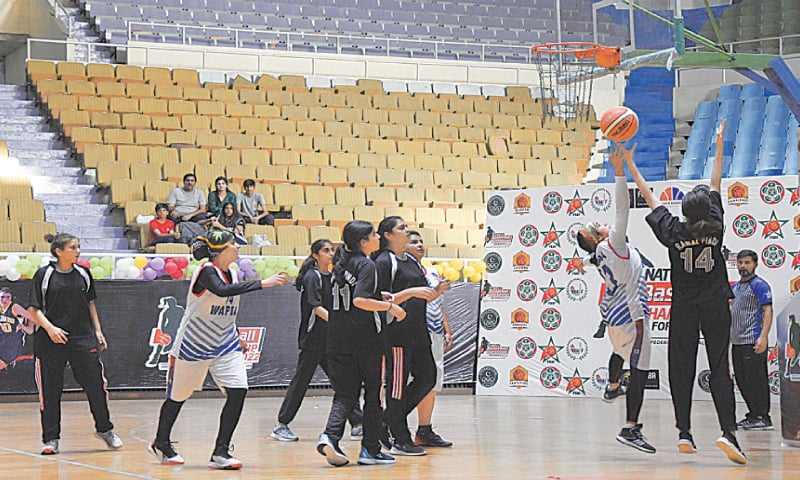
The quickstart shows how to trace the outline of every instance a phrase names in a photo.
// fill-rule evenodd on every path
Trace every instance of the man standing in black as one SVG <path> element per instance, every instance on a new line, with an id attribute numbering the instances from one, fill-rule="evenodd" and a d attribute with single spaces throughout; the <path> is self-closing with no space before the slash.
<path id="1" fill-rule="evenodd" d="M 735 404 L 732 381 L 729 369 L 729 353 L 731 318 L 728 302 L 733 296 L 727 276 L 726 259 L 722 254 L 723 232 L 723 211 L 720 191 L 722 172 L 723 136 L 726 124 L 723 120 L 716 132 L 716 154 L 709 187 L 698 185 L 682 199 L 682 211 L 685 221 L 679 219 L 662 206 L 645 181 L 632 160 L 627 161 L 633 178 L 652 211 L 646 219 L 660 243 L 667 247 L 671 265 L 672 297 L 668 354 L 670 387 L 679 435 L 678 449 L 682 453 L 696 453 L 696 447 L 690 431 L 691 404 L 699 337 L 702 331 L 710 370 L 710 388 L 722 432 L 716 443 L 733 463 L 746 464 L 747 460 L 736 439 Z"/>

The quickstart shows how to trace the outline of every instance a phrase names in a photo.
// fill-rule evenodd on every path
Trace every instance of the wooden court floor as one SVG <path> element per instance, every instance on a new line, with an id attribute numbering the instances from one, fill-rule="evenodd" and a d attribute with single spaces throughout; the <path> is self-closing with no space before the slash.
<path id="1" fill-rule="evenodd" d="M 116 431 L 126 443 L 121 451 L 107 451 L 94 435 L 86 401 L 67 401 L 63 403 L 61 455 L 40 457 L 40 430 L 37 403 L 1 403 L 0 479 L 28 480 L 156 479 L 394 479 L 682 479 L 691 480 L 800 479 L 800 449 L 782 448 L 779 431 L 738 433 L 750 463 L 745 467 L 733 465 L 713 444 L 719 433 L 712 405 L 708 402 L 694 402 L 693 429 L 699 451 L 697 455 L 678 455 L 670 401 L 646 401 L 643 410 L 644 433 L 659 451 L 651 456 L 618 444 L 614 438 L 623 420 L 624 402 L 608 405 L 596 399 L 477 397 L 466 395 L 444 395 L 439 398 L 434 416 L 436 430 L 456 444 L 450 449 L 429 449 L 427 457 L 400 457 L 394 466 L 356 466 L 359 443 L 344 440 L 343 447 L 353 463 L 343 468 L 331 468 L 315 450 L 316 438 L 322 429 L 330 404 L 330 396 L 308 397 L 292 427 L 302 440 L 285 444 L 269 438 L 281 397 L 252 397 L 247 399 L 243 417 L 234 437 L 235 455 L 244 462 L 244 469 L 237 472 L 212 471 L 206 467 L 216 432 L 222 398 L 192 398 L 185 404 L 172 435 L 178 451 L 186 458 L 186 466 L 162 467 L 144 448 L 153 436 L 160 400 L 112 400 L 111 411 Z M 780 413 L 775 408 L 773 418 L 779 423 Z"/>

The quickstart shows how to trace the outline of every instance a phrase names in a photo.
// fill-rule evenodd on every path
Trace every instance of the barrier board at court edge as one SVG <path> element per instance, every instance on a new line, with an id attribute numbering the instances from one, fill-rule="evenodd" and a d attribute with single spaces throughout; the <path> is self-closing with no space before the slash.
<path id="1" fill-rule="evenodd" d="M 613 183 L 497 192 L 488 199 L 485 256 L 487 271 L 481 290 L 476 388 L 478 395 L 559 396 L 600 397 L 605 386 L 611 346 L 607 335 L 601 339 L 592 338 L 600 320 L 598 308 L 603 282 L 592 266 L 582 275 L 575 266 L 583 255 L 575 240 L 576 229 L 586 221 L 614 222 Z M 775 315 L 783 311 L 800 287 L 800 195 L 797 176 L 724 179 L 722 189 L 725 224 L 724 248 L 730 251 L 727 262 L 729 280 L 737 281 L 736 252 L 747 247 L 760 255 L 757 273 L 772 286 Z M 667 370 L 667 343 L 670 315 L 671 285 L 667 249 L 658 242 L 644 219 L 650 210 L 632 183 L 628 185 L 630 209 L 628 238 L 646 260 L 646 277 L 651 317 L 648 326 L 652 343 L 651 368 L 647 382 L 648 398 L 670 398 Z M 681 199 L 697 182 L 651 182 L 652 190 L 673 213 L 679 216 Z M 776 329 L 774 325 L 770 335 L 768 370 L 773 401 L 779 400 L 781 380 Z M 710 400 L 708 364 L 701 338 L 694 398 Z"/>

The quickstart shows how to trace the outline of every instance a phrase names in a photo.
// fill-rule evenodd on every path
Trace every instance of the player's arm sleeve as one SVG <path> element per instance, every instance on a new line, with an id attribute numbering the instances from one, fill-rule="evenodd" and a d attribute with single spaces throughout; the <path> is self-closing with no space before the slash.
<path id="1" fill-rule="evenodd" d="M 222 297 L 226 297 L 233 296 L 261 289 L 261 281 L 242 282 L 229 284 L 224 282 L 216 273 L 213 268 L 204 268 L 199 275 L 192 290 L 196 295 L 206 289 L 215 295 Z"/>
<path id="2" fill-rule="evenodd" d="M 615 181 L 614 203 L 615 205 L 615 219 L 609 234 L 609 242 L 615 251 L 623 255 L 627 253 L 626 235 L 629 216 L 629 200 L 626 180 L 624 176 L 616 176 Z"/>
<path id="3" fill-rule="evenodd" d="M 676 228 L 679 220 L 676 216 L 672 215 L 666 207 L 661 204 L 645 217 L 645 219 L 651 228 L 659 242 L 668 247 L 670 246 L 672 233 Z"/>
<path id="4" fill-rule="evenodd" d="M 374 298 L 374 295 L 376 283 L 376 264 L 371 261 L 364 261 L 359 267 L 356 277 L 357 277 L 356 283 L 353 294 L 353 298 Z"/>
<path id="5" fill-rule="evenodd" d="M 724 223 L 724 210 L 722 205 L 722 201 L 720 192 L 711 190 L 710 195 L 710 211 L 711 217 L 723 223 Z"/>
<path id="6" fill-rule="evenodd" d="M 89 284 L 89 288 L 86 295 L 87 299 L 87 301 L 95 301 L 97 298 L 97 296 L 95 288 L 95 281 L 90 271 L 87 268 L 87 273 L 89 276 L 90 281 Z"/>
<path id="7" fill-rule="evenodd" d="M 760 305 L 771 305 L 773 302 L 770 285 L 765 281 L 761 280 L 753 285 L 753 289 L 757 296 Z"/>
<path id="8" fill-rule="evenodd" d="M 28 295 L 26 308 L 32 307 L 37 309 L 42 310 L 43 301 L 42 294 L 42 289 L 41 289 L 43 277 L 43 269 L 40 269 L 35 273 Z"/>
<path id="9" fill-rule="evenodd" d="M 313 307 L 321 306 L 323 305 L 322 290 L 321 282 L 317 274 L 312 270 L 307 271 L 302 280 L 303 288 L 306 293 L 307 302 Z"/>
<path id="10" fill-rule="evenodd" d="M 391 263 L 387 255 L 382 254 L 374 261 L 374 268 L 377 272 L 377 291 L 394 293 L 391 289 Z"/>

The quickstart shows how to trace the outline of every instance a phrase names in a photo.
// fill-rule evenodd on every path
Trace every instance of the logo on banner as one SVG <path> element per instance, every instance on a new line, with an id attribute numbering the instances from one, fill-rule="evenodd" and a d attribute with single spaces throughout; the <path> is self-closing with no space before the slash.
<path id="1" fill-rule="evenodd" d="M 520 251 L 514 255 L 512 268 L 514 272 L 522 273 L 530 270 L 530 255 L 529 255 L 523 251 Z"/>
<path id="2" fill-rule="evenodd" d="M 776 367 L 779 363 L 779 356 L 778 345 L 777 342 L 774 346 L 769 349 L 768 354 L 768 363 L 770 366 L 775 365 Z"/>
<path id="3" fill-rule="evenodd" d="M 577 189 L 574 195 L 568 204 L 567 210 L 567 214 L 574 217 L 577 216 L 581 216 L 585 215 L 584 205 L 588 202 L 589 198 L 581 198 Z"/>
<path id="4" fill-rule="evenodd" d="M 800 214 L 799 214 L 794 217 L 793 221 L 794 233 L 796 235 L 800 235 Z"/>
<path id="5" fill-rule="evenodd" d="M 588 295 L 588 287 L 585 281 L 579 278 L 570 280 L 570 281 L 567 285 L 567 298 L 575 302 L 579 302 L 584 300 Z"/>
<path id="6" fill-rule="evenodd" d="M 482 327 L 486 330 L 493 330 L 499 325 L 500 321 L 500 314 L 495 310 L 490 308 L 481 312 L 479 321 Z"/>
<path id="7" fill-rule="evenodd" d="M 559 352 L 565 347 L 562 345 L 556 345 L 552 336 L 551 335 L 548 342 L 545 346 L 539 345 L 541 352 L 540 361 L 551 364 L 556 363 L 560 363 L 560 360 L 558 356 Z"/>
<path id="8" fill-rule="evenodd" d="M 519 299 L 526 302 L 528 301 L 532 301 L 535 297 L 538 289 L 536 283 L 531 279 L 524 279 L 518 284 L 517 289 L 517 295 Z"/>
<path id="9" fill-rule="evenodd" d="M 481 385 L 486 388 L 490 388 L 494 386 L 497 382 L 499 378 L 499 374 L 495 368 L 489 365 L 482 367 L 478 373 L 478 379 Z"/>
<path id="10" fill-rule="evenodd" d="M 778 219 L 775 211 L 773 210 L 769 218 L 763 221 L 759 220 L 759 224 L 763 225 L 762 234 L 762 238 L 771 240 L 784 238 L 782 227 L 789 221 Z"/>
<path id="11" fill-rule="evenodd" d="M 567 237 L 566 235 L 567 240 L 571 245 L 576 246 L 578 245 L 577 240 L 578 231 L 584 224 L 580 222 L 576 222 L 571 224 L 567 227 Z"/>
<path id="12" fill-rule="evenodd" d="M 789 187 L 788 189 L 791 195 L 790 196 L 790 202 L 791 206 L 796 206 L 794 207 L 800 206 L 800 187 L 793 188 Z"/>
<path id="13" fill-rule="evenodd" d="M 566 352 L 567 356 L 573 360 L 579 361 L 585 359 L 588 354 L 588 344 L 583 338 L 579 337 L 573 337 L 567 342 L 566 347 Z"/>
<path id="14" fill-rule="evenodd" d="M 543 368 L 540 374 L 540 382 L 542 386 L 548 389 L 556 389 L 560 385 L 562 378 L 560 371 L 556 367 L 552 366 L 547 367 Z"/>
<path id="15" fill-rule="evenodd" d="M 557 230 L 554 222 L 551 222 L 551 225 L 546 233 L 544 233 L 543 242 L 543 248 L 561 248 L 560 238 L 564 231 L 562 230 Z"/>
<path id="16" fill-rule="evenodd" d="M 773 395 L 780 396 L 780 374 L 779 370 L 772 370 L 768 375 L 768 382 L 770 393 Z"/>
<path id="17" fill-rule="evenodd" d="M 246 368 L 250 369 L 254 363 L 259 363 L 264 343 L 265 343 L 266 331 L 266 327 L 242 327 L 238 327 L 240 340 L 244 341 L 247 347 L 247 352 L 244 353 L 244 359 Z"/>
<path id="18" fill-rule="evenodd" d="M 755 234 L 757 227 L 757 221 L 752 215 L 746 214 L 741 214 L 735 218 L 732 224 L 733 230 L 736 235 L 741 238 L 748 238 Z"/>
<path id="19" fill-rule="evenodd" d="M 594 388 L 595 388 L 599 391 L 604 391 L 606 386 L 608 382 L 608 367 L 598 367 L 592 372 L 591 382 Z"/>
<path id="20" fill-rule="evenodd" d="M 530 196 L 524 193 L 520 193 L 517 197 L 514 198 L 514 213 L 520 215 L 528 214 L 531 210 L 531 200 Z"/>
<path id="21" fill-rule="evenodd" d="M 583 263 L 582 257 L 577 249 L 575 249 L 571 257 L 567 259 L 566 264 L 566 273 L 569 275 L 580 275 L 581 273 L 580 268 Z"/>
<path id="22" fill-rule="evenodd" d="M 486 265 L 486 271 L 489 273 L 497 273 L 501 269 L 502 265 L 502 257 L 499 253 L 495 252 L 491 252 L 484 256 L 484 262 Z"/>
<path id="23" fill-rule="evenodd" d="M 648 370 L 648 374 L 645 383 L 645 389 L 660 390 L 660 370 Z"/>
<path id="24" fill-rule="evenodd" d="M 800 251 L 795 251 L 797 252 L 790 252 L 790 256 L 792 257 L 791 269 L 796 270 L 800 269 Z"/>
<path id="25" fill-rule="evenodd" d="M 484 280 L 484 283 L 481 290 L 481 299 L 488 302 L 491 301 L 507 301 L 510 297 L 511 293 L 511 289 L 507 289 L 502 287 L 495 287 L 490 284 L 488 280 Z"/>
<path id="26" fill-rule="evenodd" d="M 520 389 L 528 386 L 528 378 L 529 374 L 527 369 L 519 365 L 510 370 L 509 374 L 510 380 L 509 386 Z"/>
<path id="27" fill-rule="evenodd" d="M 171 296 L 160 297 L 158 305 L 159 313 L 156 327 L 152 329 L 148 343 L 151 348 L 151 352 L 145 364 L 147 368 L 157 368 L 164 371 L 168 370 L 168 362 L 165 357 L 163 363 L 160 358 L 167 355 L 172 345 L 182 321 L 185 310 L 183 306 L 179 305 L 176 298 Z"/>
<path id="28" fill-rule="evenodd" d="M 547 213 L 552 214 L 558 213 L 561 209 L 563 204 L 563 198 L 558 192 L 552 191 L 544 195 L 542 200 L 542 204 L 543 208 Z"/>
<path id="29" fill-rule="evenodd" d="M 543 255 L 541 261 L 541 265 L 544 270 L 549 273 L 553 273 L 557 271 L 561 268 L 562 262 L 562 258 L 558 251 L 554 250 L 547 250 Z"/>
<path id="30" fill-rule="evenodd" d="M 533 358 L 536 352 L 537 347 L 535 342 L 532 338 L 528 337 L 521 337 L 516 344 L 516 352 L 519 358 L 527 360 Z"/>
<path id="31" fill-rule="evenodd" d="M 493 195 L 488 199 L 487 204 L 487 213 L 492 216 L 498 216 L 504 212 L 505 208 L 505 201 L 503 197 L 499 195 Z"/>
<path id="32" fill-rule="evenodd" d="M 551 278 L 549 285 L 542 291 L 542 303 L 548 305 L 555 305 L 560 304 L 559 294 L 563 291 L 565 287 L 559 287 L 555 285 L 554 279 Z"/>
<path id="33" fill-rule="evenodd" d="M 527 311 L 521 308 L 517 308 L 512 312 L 511 317 L 511 327 L 517 330 L 527 329 L 529 325 L 529 315 Z"/>
<path id="34" fill-rule="evenodd" d="M 700 372 L 697 379 L 698 385 L 704 392 L 709 393 L 711 392 L 710 386 L 710 382 L 711 372 L 708 368 Z"/>
<path id="35" fill-rule="evenodd" d="M 495 232 L 491 227 L 487 227 L 485 236 L 484 245 L 486 247 L 503 248 L 508 247 L 512 244 L 513 240 L 513 235 L 508 234 L 500 232 Z"/>
<path id="36" fill-rule="evenodd" d="M 478 354 L 478 358 L 495 359 L 507 359 L 510 348 L 509 346 L 505 346 L 498 343 L 492 343 L 483 336 L 479 345 Z"/>
<path id="37" fill-rule="evenodd" d="M 672 186 L 673 187 L 668 187 L 663 190 L 659 198 L 661 202 L 670 205 L 674 205 L 678 204 L 683 200 L 684 196 L 684 192 L 680 190 L 680 188 Z"/>
<path id="38" fill-rule="evenodd" d="M 548 331 L 553 331 L 559 328 L 562 322 L 562 315 L 557 309 L 553 308 L 548 308 L 541 312 L 540 318 L 540 322 L 543 328 Z"/>
<path id="39" fill-rule="evenodd" d="M 786 259 L 786 252 L 779 244 L 770 244 L 763 249 L 761 255 L 762 263 L 769 268 L 778 268 L 782 266 Z"/>
<path id="40" fill-rule="evenodd" d="M 759 191 L 760 197 L 763 202 L 769 205 L 774 205 L 780 203 L 784 197 L 785 190 L 782 184 L 774 180 L 769 180 L 762 185 Z"/>
<path id="41" fill-rule="evenodd" d="M 793 294 L 797 293 L 800 289 L 800 276 L 796 277 L 790 281 L 790 292 Z"/>
<path id="42" fill-rule="evenodd" d="M 584 377 L 580 376 L 579 370 L 576 366 L 574 373 L 567 381 L 566 389 L 567 393 L 573 395 L 585 395 L 585 384 L 589 379 L 589 377 Z"/>
<path id="43" fill-rule="evenodd" d="M 535 226 L 531 225 L 524 225 L 520 230 L 518 234 L 518 238 L 522 246 L 526 247 L 530 247 L 534 245 L 538 241 L 539 235 L 539 231 Z"/>
<path id="44" fill-rule="evenodd" d="M 727 191 L 728 201 L 728 205 L 738 206 L 745 205 L 749 203 L 749 188 L 744 184 L 740 182 L 736 182 L 729 186 Z"/>
<path id="45" fill-rule="evenodd" d="M 611 205 L 611 195 L 609 191 L 605 188 L 599 188 L 593 192 L 591 197 L 590 204 L 595 211 L 600 212 L 604 212 L 608 210 Z"/>

